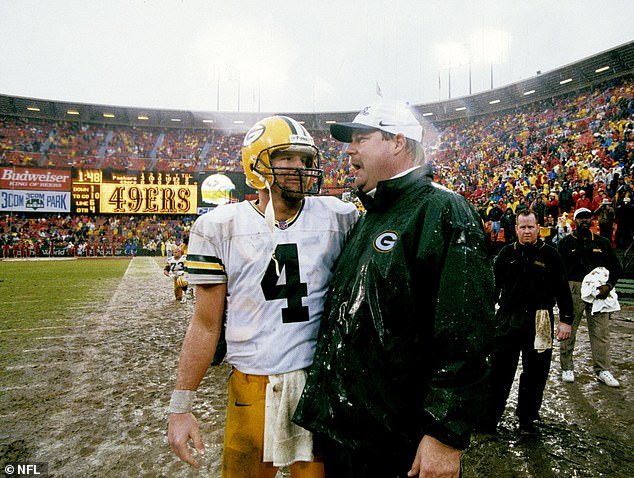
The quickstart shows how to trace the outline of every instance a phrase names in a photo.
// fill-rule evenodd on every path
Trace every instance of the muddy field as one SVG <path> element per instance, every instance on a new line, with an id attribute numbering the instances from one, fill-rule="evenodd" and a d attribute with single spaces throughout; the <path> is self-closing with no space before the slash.
<path id="1" fill-rule="evenodd" d="M 74 324 L 61 330 L 43 333 L 35 346 L 23 350 L 23 364 L 3 366 L 12 386 L 0 385 L 0 465 L 17 461 L 48 462 L 50 477 L 219 477 L 219 458 L 222 450 L 227 366 L 212 367 L 201 386 L 196 407 L 207 449 L 202 470 L 198 471 L 178 461 L 171 453 L 166 441 L 166 408 L 174 382 L 178 352 L 193 305 L 177 303 L 172 298 L 171 283 L 162 276 L 160 259 L 134 258 L 124 278 L 105 304 L 93 312 L 79 311 Z M 623 386 L 615 390 L 597 382 L 592 375 L 586 326 L 580 328 L 576 353 L 577 381 L 573 384 L 560 383 L 557 354 L 554 360 L 537 435 L 528 438 L 519 436 L 513 412 L 515 388 L 498 435 L 475 435 L 464 459 L 465 477 L 634 477 L 634 388 L 633 377 L 634 323 L 622 319 L 634 317 L 634 312 L 627 310 L 616 314 L 612 321 L 613 371 Z"/>

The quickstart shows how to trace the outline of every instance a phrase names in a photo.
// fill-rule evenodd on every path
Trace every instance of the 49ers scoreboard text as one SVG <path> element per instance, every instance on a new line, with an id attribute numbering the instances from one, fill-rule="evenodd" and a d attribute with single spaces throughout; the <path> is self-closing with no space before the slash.
<path id="1" fill-rule="evenodd" d="M 184 173 L 153 173 L 123 174 L 100 170 L 92 170 L 80 169 L 73 172 L 71 191 L 72 210 L 79 214 L 111 213 L 120 214 L 197 214 L 197 183 L 192 181 L 193 175 Z"/>

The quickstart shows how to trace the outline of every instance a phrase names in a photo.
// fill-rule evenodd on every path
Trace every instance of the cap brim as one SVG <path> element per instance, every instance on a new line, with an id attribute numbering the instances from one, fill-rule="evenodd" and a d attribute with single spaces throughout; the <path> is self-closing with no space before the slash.
<path id="1" fill-rule="evenodd" d="M 373 131 L 378 131 L 378 129 L 373 127 L 368 126 L 360 123 L 349 122 L 345 123 L 336 123 L 330 125 L 330 131 L 332 136 L 337 140 L 346 143 L 352 142 L 352 135 L 354 131 L 364 131 L 368 132 Z"/>
<path id="2" fill-rule="evenodd" d="M 575 211 L 573 215 L 573 219 L 575 220 L 581 216 L 585 216 L 592 217 L 593 215 L 592 211 L 587 208 L 580 208 Z"/>

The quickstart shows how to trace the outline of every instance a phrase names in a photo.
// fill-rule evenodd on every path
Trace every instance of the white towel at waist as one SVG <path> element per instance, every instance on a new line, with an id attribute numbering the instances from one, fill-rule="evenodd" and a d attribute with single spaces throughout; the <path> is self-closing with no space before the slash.
<path id="1" fill-rule="evenodd" d="M 303 428 L 291 422 L 291 420 L 306 382 L 306 370 L 301 370 L 280 374 L 270 375 L 266 391 L 263 461 L 272 462 L 274 466 L 286 466 L 298 461 L 313 461 L 313 443 L 312 434 Z"/>
<path id="2" fill-rule="evenodd" d="M 601 285 L 606 285 L 609 277 L 609 271 L 603 267 L 599 267 L 594 269 L 584 277 L 581 288 L 581 297 L 584 301 L 592 304 L 592 313 L 609 312 L 619 311 L 620 307 L 616 292 L 613 288 L 605 299 L 597 299 L 598 289 Z"/>

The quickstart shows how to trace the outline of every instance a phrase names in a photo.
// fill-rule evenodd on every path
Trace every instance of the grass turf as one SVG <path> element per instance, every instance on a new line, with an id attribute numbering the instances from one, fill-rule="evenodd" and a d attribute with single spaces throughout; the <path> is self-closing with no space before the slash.
<path id="1" fill-rule="evenodd" d="M 129 260 L 76 259 L 78 260 L 11 261 L 0 262 L 0 357 L 6 366 L 19 360 L 19 350 L 30 345 L 36 337 L 62 335 L 69 333 L 63 326 L 79 323 L 82 318 L 95 311 L 107 301 L 128 267 Z"/>

